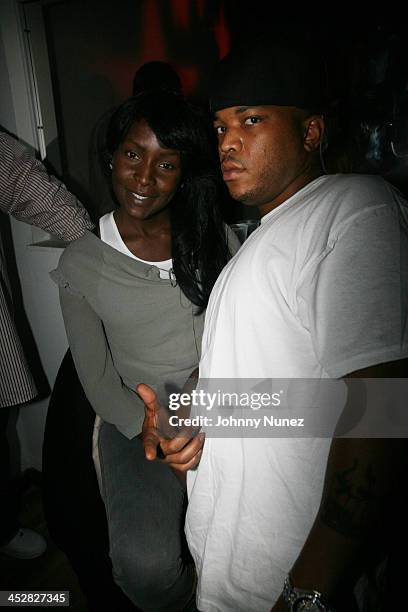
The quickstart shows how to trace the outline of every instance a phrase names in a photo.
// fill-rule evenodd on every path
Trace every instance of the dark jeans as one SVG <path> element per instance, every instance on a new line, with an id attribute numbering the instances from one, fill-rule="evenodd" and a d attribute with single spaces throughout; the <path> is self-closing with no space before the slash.
<path id="1" fill-rule="evenodd" d="M 10 412 L 10 408 L 0 408 L 0 546 L 9 542 L 18 531 L 19 525 L 17 514 L 17 505 L 15 497 L 10 486 L 10 456 L 9 445 L 6 433 L 9 416 Z"/>
<path id="2" fill-rule="evenodd" d="M 164 612 L 180 612 L 191 601 L 191 609 L 195 609 L 194 600 L 195 569 L 184 537 L 184 522 L 186 506 L 186 490 L 168 466 L 158 460 L 146 461 L 140 438 L 127 439 L 113 425 L 103 423 L 99 438 L 99 451 L 104 495 L 109 527 L 110 549 L 115 580 L 134 603 L 145 611 Z"/>

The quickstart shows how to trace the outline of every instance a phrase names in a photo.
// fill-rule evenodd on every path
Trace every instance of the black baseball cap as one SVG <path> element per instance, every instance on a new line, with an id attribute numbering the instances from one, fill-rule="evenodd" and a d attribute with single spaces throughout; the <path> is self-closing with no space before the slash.
<path id="1" fill-rule="evenodd" d="M 237 106 L 275 105 L 282 106 L 293 106 L 319 113 L 325 108 L 326 94 L 326 75 L 324 59 L 315 51 L 304 45 L 277 43 L 264 39 L 235 48 L 217 64 L 210 86 L 210 107 L 213 112 L 226 108 Z"/>

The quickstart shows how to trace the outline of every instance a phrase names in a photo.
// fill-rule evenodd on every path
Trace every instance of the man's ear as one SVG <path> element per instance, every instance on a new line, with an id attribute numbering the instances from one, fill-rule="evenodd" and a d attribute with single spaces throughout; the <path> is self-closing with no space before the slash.
<path id="1" fill-rule="evenodd" d="M 323 137 L 325 125 L 324 119 L 322 115 L 314 115 L 309 117 L 303 121 L 303 139 L 304 147 L 309 153 L 319 148 Z"/>

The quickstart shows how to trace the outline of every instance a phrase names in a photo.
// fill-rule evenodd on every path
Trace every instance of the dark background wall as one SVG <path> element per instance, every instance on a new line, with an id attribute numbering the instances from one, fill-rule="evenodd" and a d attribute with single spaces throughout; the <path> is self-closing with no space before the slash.
<path id="1" fill-rule="evenodd" d="M 332 113 L 336 120 L 332 135 L 330 154 L 342 171 L 372 172 L 382 174 L 403 190 L 407 190 L 408 160 L 407 112 L 408 108 L 408 44 L 402 21 L 395 19 L 390 23 L 348 21 L 340 15 L 320 23 L 277 18 L 272 2 L 258 2 L 252 7 L 250 3 L 233 0 L 87 0 L 64 0 L 43 6 L 56 103 L 58 126 L 62 144 L 63 179 L 87 204 L 94 216 L 99 216 L 101 197 L 90 164 L 89 145 L 95 125 L 104 113 L 130 95 L 133 75 L 145 61 L 162 60 L 170 62 L 182 79 L 185 94 L 198 104 L 205 105 L 208 80 L 213 65 L 234 45 L 265 32 L 270 36 L 303 37 L 327 59 L 332 100 Z M 245 216 L 245 209 L 236 207 L 234 217 Z"/>

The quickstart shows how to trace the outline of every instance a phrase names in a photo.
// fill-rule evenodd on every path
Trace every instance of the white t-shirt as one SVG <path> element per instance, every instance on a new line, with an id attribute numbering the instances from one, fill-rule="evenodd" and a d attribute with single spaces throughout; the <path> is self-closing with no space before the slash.
<path id="1" fill-rule="evenodd" d="M 171 258 L 163 261 L 149 261 L 141 259 L 134 255 L 127 247 L 120 234 L 115 221 L 113 212 L 109 212 L 99 219 L 100 234 L 101 240 L 122 253 L 132 258 L 147 264 L 157 267 L 161 278 L 172 279 L 174 275 L 172 268 L 173 263 Z"/>
<path id="2" fill-rule="evenodd" d="M 214 287 L 206 313 L 199 378 L 337 378 L 371 365 L 398 359 L 408 354 L 407 335 L 407 251 L 408 204 L 382 178 L 357 175 L 320 176 L 266 216 L 222 272 Z M 188 472 L 189 503 L 186 520 L 186 535 L 198 572 L 198 608 L 205 612 L 268 612 L 281 592 L 284 578 L 298 556 L 313 523 L 320 503 L 330 440 L 322 438 L 215 438 L 208 435 L 198 470 Z"/>

